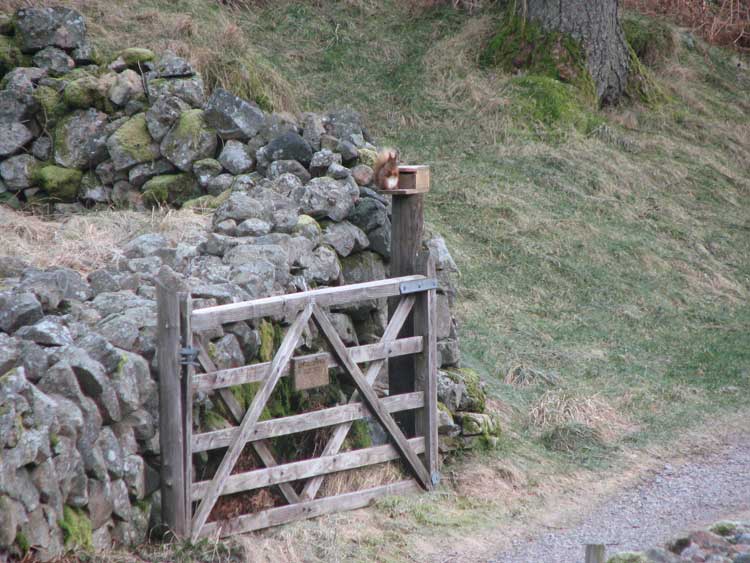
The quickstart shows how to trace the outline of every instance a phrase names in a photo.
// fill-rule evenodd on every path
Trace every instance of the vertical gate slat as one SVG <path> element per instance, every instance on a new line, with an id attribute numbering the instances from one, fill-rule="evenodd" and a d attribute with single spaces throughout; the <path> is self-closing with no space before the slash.
<path id="1" fill-rule="evenodd" d="M 423 337 L 423 352 L 415 356 L 416 378 L 417 389 L 424 392 L 424 406 L 416 420 L 417 434 L 425 437 L 425 464 L 432 480 L 433 485 L 437 484 L 439 477 L 439 463 L 437 395 L 436 306 L 436 289 L 430 289 L 418 295 L 413 315 L 415 334 Z M 428 252 L 421 252 L 417 259 L 417 273 L 423 274 L 429 279 L 434 279 L 436 274 L 434 260 Z"/>
<path id="2" fill-rule="evenodd" d="M 180 281 L 167 269 L 162 269 L 156 278 L 157 308 L 157 357 L 159 373 L 159 427 L 161 466 L 160 474 L 162 489 L 162 512 L 165 524 L 177 537 L 186 537 L 188 533 L 186 526 L 186 485 L 184 481 L 184 441 L 179 352 L 180 342 L 180 306 L 177 291 Z"/>
<path id="3" fill-rule="evenodd" d="M 186 490 L 185 497 L 185 529 L 188 529 L 192 514 L 191 487 L 193 480 L 192 448 L 193 414 L 192 410 L 193 396 L 193 387 L 192 383 L 195 370 L 193 365 L 188 363 L 183 368 L 183 375 L 181 385 L 183 428 L 183 446 L 184 452 L 183 457 L 184 485 Z M 191 318 L 193 305 L 190 293 L 180 294 L 181 331 L 182 335 L 182 346 L 187 349 L 193 349 L 194 339 L 191 324 Z"/>

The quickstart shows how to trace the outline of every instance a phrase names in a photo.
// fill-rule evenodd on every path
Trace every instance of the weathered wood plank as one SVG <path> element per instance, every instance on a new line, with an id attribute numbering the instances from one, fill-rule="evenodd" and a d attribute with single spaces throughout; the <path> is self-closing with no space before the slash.
<path id="1" fill-rule="evenodd" d="M 380 341 L 387 342 L 397 337 L 405 320 L 411 312 L 416 299 L 413 294 L 402 298 L 396 310 L 392 316 Z M 352 425 L 351 422 L 342 424 L 335 428 L 321 455 L 334 455 L 340 450 Z M 303 500 L 308 501 L 314 499 L 325 478 L 321 476 L 308 480 L 299 496 Z M 383 365 L 385 360 L 378 360 L 371 363 L 368 367 L 365 377 L 368 383 L 373 384 Z M 350 405 L 359 399 L 359 393 L 355 391 L 349 401 Z"/>
<path id="2" fill-rule="evenodd" d="M 193 331 L 201 331 L 227 323 L 268 316 L 296 313 L 312 300 L 322 307 L 347 304 L 359 301 L 390 297 L 400 294 L 400 286 L 401 282 L 423 279 L 423 276 L 405 276 L 405 277 L 380 280 L 337 287 L 331 287 L 293 294 L 270 297 L 246 302 L 235 303 L 195 310 L 192 319 Z"/>
<path id="3" fill-rule="evenodd" d="M 393 195 L 391 254 L 390 271 L 392 276 L 406 276 L 422 273 L 416 271 L 416 257 L 422 245 L 424 196 L 420 194 Z M 409 356 L 392 359 L 388 364 L 389 374 L 389 394 L 397 394 L 415 391 L 415 359 Z M 415 414 L 406 412 L 396 417 L 406 437 L 415 435 Z M 398 337 L 409 337 L 414 335 L 413 319 L 408 317 Z M 397 302 L 395 299 L 389 299 L 389 313 L 393 313 Z"/>
<path id="4" fill-rule="evenodd" d="M 309 300 L 307 305 L 295 320 L 283 339 L 272 365 L 271 372 L 256 394 L 241 423 L 234 442 L 230 445 L 218 469 L 194 515 L 192 525 L 192 540 L 197 538 L 220 494 L 226 479 L 235 465 L 246 443 L 248 434 L 259 418 L 284 369 L 287 365 L 292 356 L 304 329 L 308 322 L 315 308 L 315 303 Z"/>
<path id="5" fill-rule="evenodd" d="M 341 340 L 330 320 L 322 309 L 314 303 L 313 308 L 313 317 L 316 323 L 328 341 L 334 353 L 344 369 L 349 373 L 362 397 L 378 420 L 394 442 L 396 447 L 402 455 L 411 470 L 425 489 L 430 490 L 432 486 L 431 478 L 422 462 L 410 445 L 403 433 L 389 413 L 383 408 L 376 394 L 359 368 L 351 359 L 344 344 Z"/>
<path id="6" fill-rule="evenodd" d="M 333 456 L 318 457 L 269 468 L 259 469 L 243 473 L 231 475 L 227 477 L 222 488 L 221 494 L 231 494 L 298 480 L 390 461 L 400 458 L 400 452 L 393 446 L 388 444 L 363 449 L 339 453 Z M 191 499 L 196 501 L 206 497 L 211 481 L 193 483 L 191 491 Z M 424 449 L 424 439 L 420 437 L 409 440 L 409 445 L 417 453 L 422 453 Z"/>
<path id="7" fill-rule="evenodd" d="M 437 362 L 436 339 L 437 330 L 436 323 L 436 290 L 432 289 L 418 295 L 413 314 L 415 334 L 423 337 L 425 345 L 423 351 L 415 357 L 415 368 L 416 388 L 424 392 L 425 406 L 416 418 L 416 433 L 425 437 L 425 450 L 424 461 L 433 483 L 437 484 L 439 477 L 438 413 L 437 408 Z M 428 252 L 422 252 L 417 258 L 417 271 L 429 278 L 435 278 L 435 262 Z"/>
<path id="8" fill-rule="evenodd" d="M 358 491 L 282 507 L 273 508 L 257 513 L 241 516 L 230 520 L 207 523 L 203 529 L 201 535 L 207 537 L 225 537 L 288 523 L 331 513 L 366 507 L 375 499 L 388 495 L 401 495 L 414 493 L 420 490 L 414 480 L 411 479 Z"/>
<path id="9" fill-rule="evenodd" d="M 187 537 L 186 492 L 184 460 L 183 423 L 180 378 L 180 306 L 177 292 L 179 285 L 174 275 L 163 269 L 156 278 L 157 312 L 157 357 L 159 372 L 159 432 L 161 459 L 162 514 L 165 525 L 176 535 L 181 538 Z"/>
<path id="10" fill-rule="evenodd" d="M 184 462 L 184 485 L 186 489 L 185 502 L 185 529 L 189 529 L 190 521 L 192 514 L 192 503 L 190 499 L 190 488 L 193 481 L 192 440 L 193 414 L 192 416 L 193 391 L 192 380 L 195 370 L 193 365 L 188 364 L 183 367 L 183 375 L 181 383 L 181 391 L 183 411 L 182 413 L 183 419 L 182 429 L 183 433 Z M 181 293 L 180 298 L 181 338 L 183 348 L 192 349 L 194 344 L 193 334 L 190 323 L 192 311 L 192 299 L 190 293 Z"/>
<path id="11" fill-rule="evenodd" d="M 220 400 L 229 411 L 237 423 L 241 422 L 244 414 L 243 410 L 234 396 L 229 389 L 219 389 L 216 394 Z M 273 454 L 270 444 L 262 440 L 251 443 L 255 452 L 266 467 L 275 467 L 277 463 Z M 207 352 L 205 345 L 200 336 L 196 338 L 200 342 L 199 351 L 199 360 L 204 369 L 216 371 L 216 367 Z M 279 487 L 286 500 L 291 504 L 301 501 L 291 484 L 286 483 L 279 485 Z"/>
<path id="12" fill-rule="evenodd" d="M 256 364 L 223 370 L 216 370 L 203 374 L 199 374 L 194 377 L 194 392 L 207 392 L 216 389 L 261 381 L 269 373 L 271 362 Z M 418 353 L 422 351 L 422 337 L 412 337 L 349 348 L 353 360 L 357 363 L 362 363 L 399 356 Z M 336 368 L 339 364 L 332 355 L 328 354 L 328 368 Z M 282 376 L 289 376 L 289 369 L 286 369 Z M 297 357 L 305 358 L 311 355 Z"/>
<path id="13" fill-rule="evenodd" d="M 324 427 L 336 425 L 357 420 L 369 415 L 369 410 L 364 403 L 358 402 L 266 421 L 258 422 L 249 434 L 248 441 L 263 440 Z M 237 432 L 237 428 L 228 428 L 210 432 L 193 435 L 192 440 L 192 446 L 193 452 L 201 452 L 228 446 Z M 422 408 L 424 404 L 422 391 L 380 399 L 384 407 L 389 412 L 397 412 L 405 410 Z"/>

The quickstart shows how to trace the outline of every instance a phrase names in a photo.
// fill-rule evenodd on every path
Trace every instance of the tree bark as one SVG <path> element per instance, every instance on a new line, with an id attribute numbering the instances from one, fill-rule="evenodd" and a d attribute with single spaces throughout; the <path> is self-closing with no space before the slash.
<path id="1" fill-rule="evenodd" d="M 597 89 L 597 94 L 602 104 L 615 104 L 623 93 L 627 84 L 630 55 L 620 23 L 618 0 L 520 0 L 517 5 L 522 14 L 529 19 L 538 23 L 545 29 L 567 33 L 582 43 L 587 53 L 587 64 Z"/>

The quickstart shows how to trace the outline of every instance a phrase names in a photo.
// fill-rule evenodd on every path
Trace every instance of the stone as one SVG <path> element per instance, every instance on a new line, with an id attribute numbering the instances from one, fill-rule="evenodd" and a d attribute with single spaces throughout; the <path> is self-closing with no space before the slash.
<path id="1" fill-rule="evenodd" d="M 310 172 L 313 176 L 317 177 L 325 175 L 331 165 L 335 163 L 342 164 L 342 159 L 340 154 L 334 153 L 328 149 L 322 149 L 314 154 L 310 163 Z"/>
<path id="2" fill-rule="evenodd" d="M 55 311 L 59 306 L 61 301 L 66 300 L 86 301 L 92 297 L 91 289 L 79 273 L 67 268 L 62 267 L 43 271 L 32 269 L 26 270 L 23 274 L 20 281 L 24 288 L 34 293 L 41 303 L 44 311 Z"/>
<path id="3" fill-rule="evenodd" d="M 253 218 L 265 220 L 270 219 L 269 214 L 262 204 L 262 203 L 245 193 L 241 192 L 232 192 L 227 200 L 217 208 L 214 217 L 215 224 L 227 219 L 232 219 L 238 222 Z"/>
<path id="4" fill-rule="evenodd" d="M 31 155 L 27 154 L 20 154 L 9 158 L 0 163 L 0 176 L 10 191 L 17 191 L 21 189 L 28 188 L 34 185 L 34 177 L 37 169 L 41 163 Z"/>
<path id="5" fill-rule="evenodd" d="M 63 502 L 62 496 L 58 482 L 58 478 L 53 460 L 47 459 L 36 467 L 31 472 L 31 478 L 33 483 L 40 493 L 40 502 L 49 505 L 54 508 L 56 512 L 61 513 Z"/>
<path id="6" fill-rule="evenodd" d="M 52 154 L 52 141 L 50 137 L 46 136 L 43 136 L 38 138 L 32 143 L 31 152 L 33 156 L 39 160 L 44 161 L 49 160 Z"/>
<path id="7" fill-rule="evenodd" d="M 222 138 L 226 140 L 232 139 L 247 140 L 256 136 L 266 124 L 266 117 L 262 110 L 255 105 L 238 97 L 222 88 L 216 88 L 205 106 L 205 118 L 208 126 L 213 127 Z"/>
<path id="8" fill-rule="evenodd" d="M 385 225 L 390 225 L 386 206 L 379 201 L 368 197 L 359 199 L 348 218 L 349 221 L 367 233 Z"/>
<path id="9" fill-rule="evenodd" d="M 47 317 L 30 326 L 23 327 L 16 332 L 17 337 L 32 341 L 44 346 L 68 346 L 73 344 L 73 340 L 67 327 L 55 317 Z"/>
<path id="10" fill-rule="evenodd" d="M 444 238 L 436 235 L 426 241 L 426 245 L 431 255 L 435 261 L 436 270 L 445 270 L 451 272 L 459 272 L 458 268 L 449 251 L 445 242 Z"/>
<path id="11" fill-rule="evenodd" d="M 325 174 L 325 175 L 337 180 L 343 180 L 349 178 L 351 175 L 351 170 L 348 168 L 340 164 L 333 162 L 335 163 L 331 164 Z"/>
<path id="12" fill-rule="evenodd" d="M 185 173 L 156 176 L 152 178 L 143 185 L 142 189 L 144 202 L 150 205 L 172 204 L 170 205 L 180 206 L 187 201 L 200 196 L 202 192 L 195 179 L 192 175 Z"/>
<path id="13" fill-rule="evenodd" d="M 195 71 L 187 60 L 178 56 L 169 50 L 162 52 L 161 56 L 155 64 L 154 69 L 157 74 L 162 77 L 189 77 L 194 75 Z"/>
<path id="14" fill-rule="evenodd" d="M 55 401 L 54 415 L 59 425 L 58 436 L 65 436 L 75 441 L 79 433 L 83 426 L 84 422 L 83 415 L 81 411 L 73 401 L 60 395 L 51 394 L 50 397 Z"/>
<path id="15" fill-rule="evenodd" d="M 285 174 L 291 174 L 299 178 L 303 184 L 308 182 L 311 178 L 310 174 L 301 163 L 295 160 L 278 160 L 271 163 L 267 171 L 267 177 L 272 180 L 274 180 Z"/>
<path id="16" fill-rule="evenodd" d="M 51 7 L 47 8 L 27 8 L 18 10 L 15 19 L 15 28 L 22 51 L 28 53 L 37 51 L 49 46 L 53 46 L 68 50 L 73 49 L 85 42 L 86 30 L 84 18 L 76 11 L 68 8 L 58 7 Z"/>
<path id="17" fill-rule="evenodd" d="M 325 177 L 314 178 L 307 184 L 294 190 L 290 196 L 300 205 L 302 212 L 316 219 L 326 217 L 334 221 L 341 221 L 347 217 L 353 208 L 359 194 L 354 192 L 347 181 L 338 181 Z"/>
<path id="18" fill-rule="evenodd" d="M 492 436 L 496 436 L 500 434 L 500 426 L 498 421 L 494 416 L 487 414 L 459 412 L 456 415 L 462 429 L 463 436 L 474 436 L 479 435 Z"/>
<path id="19" fill-rule="evenodd" d="M 29 142 L 33 140 L 33 136 L 31 132 L 26 126 L 21 123 L 0 123 L 0 158 L 5 158 L 13 155 L 21 151 Z"/>
<path id="20" fill-rule="evenodd" d="M 91 524 L 94 529 L 101 527 L 110 517 L 114 508 L 113 503 L 111 486 L 109 480 L 91 479 L 88 482 L 88 510 L 91 520 Z"/>
<path id="21" fill-rule="evenodd" d="M 146 126 L 145 113 L 140 113 L 130 118 L 113 133 L 106 141 L 106 145 L 113 163 L 116 170 L 124 170 L 141 163 L 157 160 L 160 156 L 159 145 L 153 141 Z"/>
<path id="22" fill-rule="evenodd" d="M 222 338 L 215 342 L 209 343 L 209 355 L 214 362 L 218 369 L 227 369 L 239 367 L 245 364 L 245 359 L 237 337 L 233 334 L 225 334 Z"/>
<path id="23" fill-rule="evenodd" d="M 181 114 L 191 108 L 188 104 L 178 97 L 168 95 L 157 98 L 146 112 L 146 122 L 148 130 L 152 138 L 156 141 L 161 141 Z"/>
<path id="24" fill-rule="evenodd" d="M 18 521 L 16 516 L 17 512 L 9 497 L 0 495 L 0 546 L 9 546 L 13 544 L 17 535 Z"/>
<path id="25" fill-rule="evenodd" d="M 58 482 L 64 503 L 76 507 L 85 506 L 88 502 L 87 480 L 82 459 L 73 440 L 64 436 L 60 436 L 55 451 L 56 455 L 52 458 L 58 478 Z"/>
<path id="26" fill-rule="evenodd" d="M 206 191 L 213 196 L 217 196 L 225 192 L 231 188 L 235 178 L 230 174 L 224 173 L 212 178 L 207 182 Z"/>
<path id="27" fill-rule="evenodd" d="M 343 313 L 329 313 L 328 316 L 333 326 L 341 340 L 348 346 L 358 346 L 359 343 L 355 327 L 350 317 Z"/>
<path id="28" fill-rule="evenodd" d="M 102 94 L 100 91 L 100 84 L 98 79 L 88 74 L 70 81 L 65 86 L 63 93 L 63 100 L 68 108 L 75 109 L 87 109 L 93 107 L 100 109 L 104 107 Z"/>
<path id="29" fill-rule="evenodd" d="M 374 168 L 376 164 L 378 155 L 377 151 L 359 146 L 358 149 L 358 157 L 359 165 L 366 166 L 372 168 Z"/>
<path id="30" fill-rule="evenodd" d="M 139 99 L 145 96 L 143 85 L 140 75 L 137 72 L 127 69 L 117 75 L 116 79 L 109 89 L 108 94 L 109 100 L 116 105 L 123 107 L 130 101 Z"/>
<path id="31" fill-rule="evenodd" d="M 300 265 L 304 268 L 302 273 L 304 278 L 308 284 L 324 285 L 328 285 L 332 282 L 339 279 L 341 272 L 341 266 L 335 252 L 330 247 L 324 246 L 320 246 L 312 253 L 308 253 L 302 256 L 299 261 Z"/>
<path id="32" fill-rule="evenodd" d="M 60 77 L 70 72 L 75 66 L 75 62 L 63 51 L 54 47 L 46 47 L 33 56 L 32 61 L 34 65 L 47 70 L 50 77 Z"/>
<path id="33" fill-rule="evenodd" d="M 123 479 L 126 485 L 128 494 L 140 500 L 145 496 L 145 464 L 142 458 L 138 455 L 127 455 L 124 461 L 124 470 Z"/>
<path id="34" fill-rule="evenodd" d="M 326 132 L 333 137 L 349 142 L 353 142 L 360 139 L 363 144 L 365 134 L 363 128 L 363 121 L 360 113 L 350 109 L 343 109 L 334 111 L 329 114 L 325 124 Z"/>
<path id="35" fill-rule="evenodd" d="M 205 188 L 210 180 L 222 173 L 223 168 L 220 162 L 212 158 L 197 160 L 193 164 L 193 174 L 197 179 L 200 186 Z"/>
<path id="36" fill-rule="evenodd" d="M 437 343 L 438 363 L 439 367 L 446 367 L 455 366 L 459 363 L 460 357 L 460 353 L 458 343 L 455 339 L 445 339 Z"/>
<path id="37" fill-rule="evenodd" d="M 0 374 L 4 374 L 14 367 L 19 357 L 20 346 L 21 342 L 17 339 L 11 337 L 6 334 L 0 333 Z"/>
<path id="38" fill-rule="evenodd" d="M 156 233 L 146 233 L 135 238 L 128 242 L 122 249 L 125 257 L 130 258 L 141 258 L 155 255 L 161 250 L 170 246 L 169 242 L 163 235 Z"/>
<path id="39" fill-rule="evenodd" d="M 171 173 L 175 171 L 175 167 L 166 158 L 139 164 L 130 169 L 128 176 L 130 184 L 136 188 L 140 187 L 147 181 L 156 176 Z"/>
<path id="40" fill-rule="evenodd" d="M 243 221 L 238 225 L 236 227 L 236 232 L 237 236 L 261 236 L 267 234 L 271 231 L 272 225 L 265 221 L 255 218 L 251 218 Z"/>
<path id="41" fill-rule="evenodd" d="M 313 113 L 304 113 L 302 116 L 302 136 L 311 146 L 315 150 L 319 150 L 321 142 L 321 137 L 325 132 L 325 128 L 323 124 L 323 120 L 320 115 Z"/>
<path id="42" fill-rule="evenodd" d="M 385 258 L 389 260 L 391 256 L 391 227 L 389 222 L 386 226 L 379 227 L 374 230 L 369 232 L 367 236 L 370 242 L 370 248 Z"/>
<path id="43" fill-rule="evenodd" d="M 369 240 L 362 230 L 347 221 L 343 221 L 339 223 L 331 223 L 327 225 L 323 231 L 322 237 L 322 241 L 334 248 L 338 255 L 345 258 L 354 252 L 358 252 L 365 249 L 369 246 Z"/>
<path id="44" fill-rule="evenodd" d="M 195 109 L 182 113 L 171 129 L 162 140 L 160 146 L 162 155 L 175 165 L 178 169 L 189 172 L 192 168 L 192 163 L 200 159 L 213 157 L 217 146 L 217 140 L 215 131 L 207 126 L 202 110 Z"/>
<path id="45" fill-rule="evenodd" d="M 249 171 L 254 167 L 255 163 L 254 159 L 248 146 L 236 140 L 228 140 L 225 144 L 218 158 L 218 160 L 227 171 L 234 175 L 242 174 Z"/>
<path id="46" fill-rule="evenodd" d="M 24 89 L 4 90 L 0 91 L 0 123 L 26 122 L 30 121 L 39 108 L 39 103 L 37 100 L 38 91 L 33 95 Z M 55 94 L 53 90 L 52 94 Z"/>
<path id="47" fill-rule="evenodd" d="M 352 169 L 352 176 L 357 184 L 360 186 L 367 186 L 372 184 L 374 177 L 374 173 L 373 169 L 369 166 L 364 164 L 359 164 Z"/>
<path id="48" fill-rule="evenodd" d="M 205 96 L 203 82 L 200 76 L 196 75 L 185 78 L 152 78 L 147 81 L 150 101 L 154 101 L 166 96 L 173 96 L 179 98 L 193 108 L 202 108 L 205 102 Z"/>
<path id="49" fill-rule="evenodd" d="M 278 160 L 296 160 L 305 166 L 309 166 L 313 155 L 312 147 L 297 132 L 288 131 L 272 140 L 265 148 L 265 153 L 268 159 L 269 163 Z"/>
<path id="50" fill-rule="evenodd" d="M 77 200 L 82 178 L 82 171 L 51 165 L 40 168 L 35 175 L 37 184 L 49 197 L 51 201 L 60 202 L 73 202 Z"/>
<path id="51" fill-rule="evenodd" d="M 124 473 L 124 456 L 118 440 L 110 426 L 105 426 L 101 431 L 96 441 L 97 445 L 101 451 L 109 474 L 114 480 L 122 477 Z"/>
<path id="52" fill-rule="evenodd" d="M 347 284 L 361 283 L 374 280 L 385 279 L 386 275 L 385 266 L 381 257 L 374 253 L 369 251 L 364 251 L 341 260 L 342 270 L 344 281 Z"/>
<path id="53" fill-rule="evenodd" d="M 86 65 L 95 64 L 97 58 L 95 50 L 91 44 L 84 39 L 84 41 L 76 46 L 71 53 L 71 55 L 77 65 Z"/>
<path id="54" fill-rule="evenodd" d="M 355 145 L 349 142 L 345 141 L 340 141 L 333 151 L 340 154 L 345 165 L 353 163 L 359 158 L 359 152 Z"/>
<path id="55" fill-rule="evenodd" d="M 298 216 L 294 229 L 293 229 L 291 234 L 304 237 L 311 241 L 315 247 L 320 243 L 322 230 L 318 222 L 313 218 L 308 215 L 303 214 Z"/>

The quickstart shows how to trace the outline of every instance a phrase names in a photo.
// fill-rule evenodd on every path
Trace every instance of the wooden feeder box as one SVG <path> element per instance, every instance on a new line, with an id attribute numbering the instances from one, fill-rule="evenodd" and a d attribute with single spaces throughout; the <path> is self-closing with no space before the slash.
<path id="1" fill-rule="evenodd" d="M 328 356 L 325 352 L 309 356 L 296 358 L 291 359 L 291 372 L 294 390 L 298 391 L 316 388 L 325 386 L 330 383 L 328 365 Z"/>
<path id="2" fill-rule="evenodd" d="M 391 195 L 406 195 L 421 194 L 429 192 L 430 186 L 430 168 L 426 165 L 399 165 L 399 181 L 397 189 L 389 190 L 379 190 L 379 193 Z"/>

